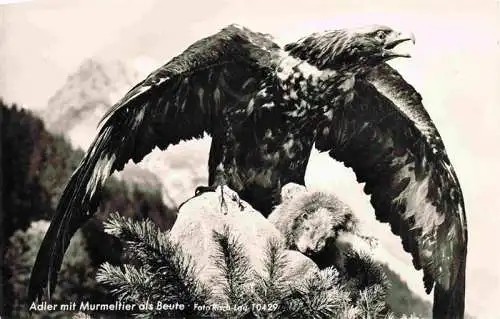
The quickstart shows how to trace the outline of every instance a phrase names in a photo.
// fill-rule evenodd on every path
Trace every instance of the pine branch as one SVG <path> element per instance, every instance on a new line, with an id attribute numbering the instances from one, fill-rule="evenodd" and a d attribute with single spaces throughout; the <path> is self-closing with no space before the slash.
<path id="1" fill-rule="evenodd" d="M 254 285 L 253 294 L 254 304 L 259 306 L 252 309 L 254 315 L 260 318 L 276 315 L 283 306 L 282 302 L 291 293 L 290 289 L 289 278 L 287 278 L 285 271 L 289 263 L 284 253 L 284 248 L 282 244 L 279 240 L 273 238 L 268 241 L 266 248 L 264 260 L 264 267 L 265 273 L 261 275 L 254 271 Z"/>
<path id="2" fill-rule="evenodd" d="M 118 296 L 118 300 L 131 303 L 135 303 L 146 302 L 145 298 L 149 293 L 152 279 L 152 275 L 144 268 L 137 268 L 131 265 L 126 264 L 121 267 L 114 266 L 106 262 L 99 267 L 96 276 L 97 281 L 108 289 L 112 293 Z"/>
<path id="3" fill-rule="evenodd" d="M 356 301 L 359 296 L 361 291 L 370 287 L 377 285 L 383 289 L 385 293 L 390 287 L 390 283 L 384 270 L 381 265 L 374 261 L 370 255 L 352 250 L 347 255 L 345 259 L 345 271 L 341 274 L 348 290 L 352 292 L 351 297 Z"/>
<path id="4" fill-rule="evenodd" d="M 243 255 L 243 246 L 231 233 L 228 226 L 224 225 L 222 232 L 213 231 L 213 238 L 216 243 L 216 252 L 212 257 L 214 264 L 220 271 L 220 276 L 214 280 L 222 289 L 222 295 L 218 299 L 223 304 L 227 304 L 231 310 L 220 314 L 231 318 L 244 317 L 249 311 L 250 296 L 248 292 L 248 283 L 251 282 L 250 271 L 250 263 L 247 256 Z"/>
<path id="5" fill-rule="evenodd" d="M 210 292 L 197 278 L 192 258 L 184 254 L 178 244 L 172 242 L 167 233 L 162 232 L 155 224 L 148 220 L 136 221 L 113 213 L 105 224 L 105 230 L 109 233 L 118 237 L 126 243 L 126 248 L 133 263 L 141 265 L 149 275 L 148 288 L 145 292 L 145 299 L 155 303 L 159 301 L 172 304 L 178 303 L 185 305 L 185 311 L 178 314 L 187 316 L 199 313 L 192 307 L 195 303 L 202 304 L 207 302 L 211 296 Z M 106 275 L 113 275 L 111 272 Z"/>
<path id="6" fill-rule="evenodd" d="M 259 276 L 261 286 L 263 295 L 261 295 L 263 302 L 267 302 L 274 301 L 279 298 L 280 298 L 283 293 L 286 293 L 282 290 L 288 288 L 285 270 L 289 263 L 284 253 L 284 249 L 281 243 L 277 239 L 272 239 L 268 241 L 265 253 L 264 268 L 266 276 Z"/>
<path id="7" fill-rule="evenodd" d="M 346 257 L 345 270 L 341 274 L 331 266 L 318 272 L 312 271 L 303 278 L 288 278 L 285 271 L 289 265 L 281 243 L 277 240 L 270 240 L 266 248 L 263 262 L 264 274 L 258 274 L 255 269 L 251 269 L 250 261 L 244 253 L 244 247 L 226 225 L 221 232 L 213 232 L 216 250 L 215 254 L 211 256 L 213 264 L 219 271 L 211 291 L 197 279 L 193 259 L 185 255 L 179 245 L 171 242 L 168 233 L 164 233 L 150 221 L 134 221 L 114 213 L 106 224 L 106 230 L 123 240 L 135 266 L 126 264 L 121 268 L 105 264 L 99 270 L 98 281 L 109 288 L 119 299 L 137 303 L 148 301 L 153 304 L 157 302 L 185 304 L 186 309 L 175 313 L 152 310 L 139 315 L 148 318 L 155 316 L 234 318 L 328 318 L 365 319 L 392 318 L 384 301 L 388 283 L 384 270 L 367 255 L 352 251 Z M 195 304 L 210 306 L 200 311 L 189 307 Z M 219 307 L 211 308 L 214 304 Z"/>
<path id="8" fill-rule="evenodd" d="M 386 294 L 385 292 L 385 288 L 379 285 L 374 285 L 363 290 L 359 293 L 359 297 L 356 303 L 357 307 L 361 309 L 363 313 L 363 318 L 371 318 L 375 319 L 384 317 L 388 311 L 385 301 Z"/>
<path id="9" fill-rule="evenodd" d="M 342 312 L 349 299 L 349 294 L 343 291 L 342 286 L 339 281 L 339 276 L 336 269 L 331 267 L 323 269 L 319 272 L 311 272 L 300 282 L 292 287 L 291 293 L 284 302 L 283 315 L 289 317 L 324 318 L 339 318 L 338 314 Z"/>
<path id="10" fill-rule="evenodd" d="M 285 278 L 285 270 L 288 265 L 284 252 L 284 248 L 281 242 L 274 238 L 273 238 L 268 241 L 266 248 L 264 264 L 265 270 L 267 274 L 266 282 L 268 287 L 272 287 L 278 289 L 284 286 Z"/>

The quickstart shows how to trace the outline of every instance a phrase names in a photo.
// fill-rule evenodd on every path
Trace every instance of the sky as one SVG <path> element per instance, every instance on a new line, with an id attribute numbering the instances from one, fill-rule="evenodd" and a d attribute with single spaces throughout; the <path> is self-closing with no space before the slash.
<path id="1" fill-rule="evenodd" d="M 92 56 L 123 59 L 149 57 L 162 63 L 179 53 L 195 40 L 216 32 L 224 26 L 233 22 L 275 35 L 280 42 L 292 41 L 314 31 L 377 23 L 412 32 L 417 36 L 411 59 L 392 63 L 422 95 L 426 107 L 443 137 L 448 153 L 460 179 L 465 199 L 469 225 L 469 249 L 466 309 L 480 318 L 494 318 L 497 313 L 494 300 L 500 300 L 500 255 L 495 245 L 500 239 L 500 199 L 497 182 L 500 177 L 499 122 L 500 118 L 500 58 L 500 4 L 499 0 L 437 1 L 433 0 L 413 1 L 386 0 L 376 1 L 318 0 L 302 1 L 244 0 L 177 1 L 141 0 L 35 0 L 0 6 L 0 96 L 8 102 L 15 102 L 35 110 L 44 108 L 48 100 L 85 58 Z M 322 155 L 312 157 L 306 180 L 311 187 L 333 190 L 355 209 L 373 215 L 369 202 L 349 170 Z M 419 285 L 420 273 L 407 269 L 408 281 Z M 376 232 L 387 232 L 387 225 L 367 222 L 368 227 Z M 401 250 L 397 238 L 385 242 L 391 252 Z M 409 258 L 401 253 L 397 258 L 404 264 L 409 264 Z"/>

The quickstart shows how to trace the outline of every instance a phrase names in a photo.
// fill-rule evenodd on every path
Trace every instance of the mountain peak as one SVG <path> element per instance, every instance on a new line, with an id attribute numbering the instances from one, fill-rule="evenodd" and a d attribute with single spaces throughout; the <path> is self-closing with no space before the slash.
<path id="1" fill-rule="evenodd" d="M 88 131 L 96 131 L 98 122 L 108 109 L 136 83 L 146 76 L 156 65 L 152 59 L 145 57 L 125 61 L 121 60 L 93 57 L 84 60 L 75 72 L 69 75 L 65 84 L 50 98 L 47 106 L 42 115 L 48 129 L 55 133 L 66 133 L 74 146 L 87 148 L 90 143 Z"/>

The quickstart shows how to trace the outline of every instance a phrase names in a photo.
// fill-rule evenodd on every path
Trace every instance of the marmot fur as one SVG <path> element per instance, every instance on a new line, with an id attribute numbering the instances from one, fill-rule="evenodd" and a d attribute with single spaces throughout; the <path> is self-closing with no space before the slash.
<path id="1" fill-rule="evenodd" d="M 281 191 L 282 203 L 267 217 L 284 236 L 288 248 L 298 250 L 312 259 L 321 268 L 333 266 L 342 271 L 344 263 L 344 258 L 353 248 L 347 236 L 342 236 L 349 234 L 368 241 L 373 239 L 360 235 L 359 230 L 359 221 L 350 208 L 333 194 L 317 191 L 311 192 L 301 185 L 291 183 L 284 186 Z"/>

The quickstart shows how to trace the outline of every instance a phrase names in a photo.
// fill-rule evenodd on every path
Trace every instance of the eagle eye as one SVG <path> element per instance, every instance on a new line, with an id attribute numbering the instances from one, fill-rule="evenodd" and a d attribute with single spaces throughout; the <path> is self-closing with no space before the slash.
<path id="1" fill-rule="evenodd" d="M 377 30 L 376 36 L 378 39 L 383 40 L 385 39 L 387 35 L 385 31 L 379 30 L 378 32 Z"/>

